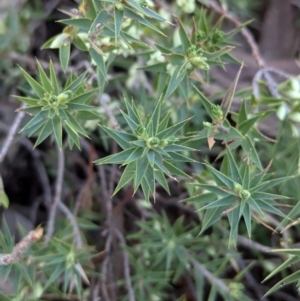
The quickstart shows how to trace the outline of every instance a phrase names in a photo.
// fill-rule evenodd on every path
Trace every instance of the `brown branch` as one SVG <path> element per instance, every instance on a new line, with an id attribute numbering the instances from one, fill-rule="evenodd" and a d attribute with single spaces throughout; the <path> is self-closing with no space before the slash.
<path id="1" fill-rule="evenodd" d="M 57 175 L 55 189 L 55 194 L 53 200 L 53 202 L 51 206 L 49 215 L 48 222 L 47 230 L 45 240 L 45 245 L 47 245 L 53 235 L 54 231 L 54 223 L 56 214 L 56 210 L 59 203 L 61 203 L 61 198 L 63 181 L 64 167 L 64 151 L 59 149 L 58 144 L 57 146 L 58 160 Z"/>
<path id="2" fill-rule="evenodd" d="M 127 289 L 129 296 L 129 301 L 135 301 L 135 299 L 132 285 L 131 281 L 130 272 L 130 267 L 129 260 L 127 252 L 124 247 L 125 245 L 126 247 L 126 242 L 124 237 L 122 233 L 119 230 L 115 229 L 115 233 L 117 236 L 120 242 L 123 247 L 123 255 L 124 273 L 125 281 Z"/>
<path id="3" fill-rule="evenodd" d="M 185 255 L 194 266 L 197 270 L 199 270 L 208 281 L 212 284 L 214 284 L 220 289 L 227 293 L 229 293 L 230 290 L 228 286 L 220 279 L 213 275 L 210 271 L 206 269 L 206 267 L 197 261 L 192 255 L 187 252 L 186 251 Z"/>
<path id="4" fill-rule="evenodd" d="M 25 114 L 25 113 L 21 111 L 17 113 L 17 115 L 14 120 L 12 125 L 4 142 L 0 152 L 0 164 L 4 159 L 4 158 L 6 155 L 10 146 L 12 143 L 20 124 Z M 24 109 L 26 106 L 26 104 L 22 104 L 21 109 Z"/>
<path id="5" fill-rule="evenodd" d="M 21 258 L 23 253 L 35 242 L 41 238 L 43 234 L 43 228 L 38 228 L 38 229 L 31 231 L 17 244 L 15 246 L 10 254 L 5 254 L 0 256 L 0 266 L 3 265 L 7 265 L 13 263 L 17 261 Z"/>
<path id="6" fill-rule="evenodd" d="M 102 295 L 104 299 L 104 301 L 111 301 L 111 299 L 109 296 L 109 294 L 107 288 L 107 277 L 108 273 L 109 257 L 111 256 L 106 256 L 104 261 L 102 265 L 101 272 L 101 287 Z M 108 233 L 108 236 L 106 240 L 105 249 L 105 253 L 108 254 L 109 254 L 107 251 L 111 252 L 110 251 L 112 244 L 112 237 L 111 233 Z"/>

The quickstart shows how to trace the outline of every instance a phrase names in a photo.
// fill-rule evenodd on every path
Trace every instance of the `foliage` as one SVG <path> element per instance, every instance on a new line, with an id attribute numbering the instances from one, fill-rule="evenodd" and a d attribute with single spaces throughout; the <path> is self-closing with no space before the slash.
<path id="1" fill-rule="evenodd" d="M 131 134 L 119 131 L 102 126 L 103 130 L 117 142 L 124 151 L 95 161 L 96 164 L 121 164 L 126 167 L 113 194 L 115 194 L 133 179 L 135 193 L 141 184 L 145 197 L 149 201 L 150 194 L 155 195 L 156 188 L 155 184 L 156 180 L 168 193 L 170 193 L 168 184 L 164 175 L 171 177 L 175 175 L 190 177 L 174 165 L 177 162 L 197 162 L 177 152 L 184 151 L 190 151 L 194 149 L 182 145 L 186 139 L 177 138 L 175 135 L 188 121 L 188 120 L 169 126 L 170 114 L 167 114 L 162 120 L 161 116 L 162 104 L 162 98 L 157 103 L 152 114 L 147 120 L 143 120 L 133 102 L 125 101 L 128 113 L 121 112 L 132 132 Z"/>
<path id="2" fill-rule="evenodd" d="M 245 23 L 230 32 L 225 30 L 224 19 L 205 9 L 207 1 L 175 1 L 171 4 L 155 5 L 150 1 L 123 0 L 83 0 L 76 9 L 60 10 L 69 17 L 58 22 L 65 28 L 42 45 L 51 56 L 49 63 L 41 59 L 35 61 L 36 73 L 19 68 L 26 82 L 13 97 L 25 105 L 18 111 L 25 112 L 28 118 L 20 133 L 34 140 L 34 147 L 50 146 L 52 141 L 58 146 L 59 152 L 74 153 L 73 146 L 86 148 L 88 137 L 91 148 L 89 160 L 98 165 L 101 187 L 95 188 L 97 181 L 92 163 L 88 168 L 86 184 L 78 199 L 89 190 L 90 206 L 94 212 L 89 212 L 83 217 L 78 217 L 66 209 L 68 220 L 55 220 L 55 234 L 47 245 L 37 241 L 12 264 L 0 266 L 0 273 L 6 279 L 14 279 L 14 294 L 0 296 L 2 300 L 43 300 L 49 293 L 58 298 L 70 298 L 75 296 L 81 300 L 89 300 L 93 294 L 93 285 L 99 281 L 102 291 L 116 286 L 104 282 L 111 276 L 104 273 L 118 250 L 117 240 L 123 245 L 124 279 L 117 281 L 123 300 L 169 300 L 171 293 L 174 300 L 188 300 L 188 294 L 180 295 L 180 285 L 191 286 L 195 292 L 194 300 L 252 300 L 255 289 L 247 287 L 251 265 L 244 265 L 244 258 L 253 252 L 250 237 L 253 242 L 268 244 L 271 234 L 264 236 L 265 231 L 287 230 L 298 223 L 299 204 L 295 204 L 300 192 L 297 182 L 300 148 L 294 137 L 299 135 L 299 78 L 289 76 L 272 90 L 267 81 L 255 82 L 252 90 L 237 91 L 242 65 L 227 92 L 206 96 L 205 90 L 211 79 L 210 72 L 213 67 L 226 68 L 228 63 L 241 64 L 230 52 L 236 45 L 232 37 L 249 23 Z M 115 229 L 114 209 L 122 206 L 114 200 L 127 200 L 130 193 L 138 212 L 138 218 L 129 210 L 128 232 L 134 229 L 123 241 L 121 231 Z M 2 51 L 18 50 L 16 43 L 20 35 L 22 19 L 14 22 L 10 13 L 5 20 L 4 34 L 0 33 Z M 275 142 L 263 134 L 258 125 L 273 113 L 279 117 L 279 128 Z M 267 280 L 299 260 L 299 250 L 294 247 L 274 251 L 294 255 L 271 271 L 266 268 Z M 0 246 L 4 254 L 11 254 L 16 243 L 4 222 L 0 236 Z M 283 278 L 265 294 L 274 293 L 283 283 L 299 282 L 299 271 Z M 0 176 L 0 206 L 9 205 Z M 94 231 L 101 231 L 107 240 L 100 243 L 94 238 Z M 106 257 L 99 265 L 95 264 L 99 251 L 103 250 Z M 235 250 L 242 241 L 248 243 L 246 256 L 243 250 Z M 109 164 L 119 165 L 122 171 L 119 176 L 119 170 L 100 166 Z M 232 106 L 236 97 L 240 100 L 238 113 Z M 105 202 L 107 211 L 104 217 L 98 213 Z M 101 202 L 94 202 L 100 190 L 102 194 Z M 106 189 L 107 174 L 112 175 Z M 75 241 L 86 239 L 80 247 Z M 264 269 L 263 258 L 257 264 Z M 101 153 L 101 159 L 96 159 L 95 152 Z M 53 174 L 59 179 L 60 169 Z M 173 205 L 177 210 L 166 210 Z M 118 198 L 109 199 L 111 193 Z M 193 13 L 193 20 L 186 15 Z"/>

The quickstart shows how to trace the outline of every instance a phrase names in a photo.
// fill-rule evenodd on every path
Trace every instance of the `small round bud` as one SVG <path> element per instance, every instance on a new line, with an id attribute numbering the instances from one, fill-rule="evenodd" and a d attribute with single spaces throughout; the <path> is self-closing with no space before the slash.
<path id="1" fill-rule="evenodd" d="M 147 132 L 145 127 L 141 125 L 138 125 L 135 131 L 136 135 L 142 138 L 146 138 L 147 136 Z"/>
<path id="2" fill-rule="evenodd" d="M 187 50 L 187 56 L 190 58 L 195 57 L 197 54 L 197 50 L 196 45 L 191 45 Z"/>
<path id="3" fill-rule="evenodd" d="M 60 93 L 57 97 L 59 103 L 61 103 L 65 102 L 72 96 L 73 92 L 71 90 L 67 90 L 69 91 L 66 91 L 62 93 Z"/>
<path id="4" fill-rule="evenodd" d="M 124 9 L 124 5 L 122 3 L 118 2 L 115 4 L 115 8 L 120 11 L 123 11 Z"/>
<path id="5" fill-rule="evenodd" d="M 207 122 L 203 122 L 203 125 L 205 129 L 209 129 L 215 127 L 211 124 L 213 123 Z"/>
<path id="6" fill-rule="evenodd" d="M 156 137 L 152 137 L 148 139 L 146 143 L 149 148 L 154 148 L 158 147 L 160 143 L 160 139 Z"/>
<path id="7" fill-rule="evenodd" d="M 211 107 L 212 111 L 212 113 L 214 120 L 218 121 L 222 121 L 223 119 L 223 113 L 221 107 L 218 105 L 214 105 L 214 103 Z"/>
<path id="8" fill-rule="evenodd" d="M 241 190 L 239 193 L 239 197 L 243 200 L 245 200 L 249 199 L 251 195 L 249 191 L 247 190 Z"/>
<path id="9" fill-rule="evenodd" d="M 209 70 L 210 68 L 210 67 L 206 62 L 207 59 L 205 57 L 199 56 L 197 56 L 192 58 L 191 57 L 190 61 L 192 64 L 201 69 L 205 70 Z"/>
<path id="10" fill-rule="evenodd" d="M 240 184 L 235 182 L 233 185 L 234 191 L 234 192 L 238 193 L 242 191 L 243 189 L 243 188 Z"/>

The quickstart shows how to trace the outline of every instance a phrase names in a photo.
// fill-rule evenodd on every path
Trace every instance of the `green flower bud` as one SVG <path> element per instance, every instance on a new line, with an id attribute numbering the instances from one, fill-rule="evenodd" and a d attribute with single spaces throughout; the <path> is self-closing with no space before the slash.
<path id="1" fill-rule="evenodd" d="M 249 191 L 247 190 L 241 190 L 239 193 L 239 197 L 243 200 L 245 200 L 249 199 L 251 195 Z"/>
<path id="2" fill-rule="evenodd" d="M 213 103 L 211 107 L 212 111 L 213 119 L 217 121 L 222 121 L 223 119 L 223 113 L 221 107 L 219 105 L 215 105 Z"/>
<path id="3" fill-rule="evenodd" d="M 239 193 L 243 190 L 243 188 L 240 184 L 235 182 L 233 185 L 234 191 L 234 192 Z"/>
<path id="4" fill-rule="evenodd" d="M 115 4 L 115 8 L 120 11 L 123 11 L 124 9 L 124 5 L 122 3 L 118 2 Z"/>
<path id="5" fill-rule="evenodd" d="M 207 37 L 206 33 L 204 31 L 200 30 L 198 32 L 197 30 L 196 37 L 198 41 L 202 41 L 206 39 Z"/>
<path id="6" fill-rule="evenodd" d="M 224 38 L 224 32 L 218 29 L 217 29 L 213 32 L 212 37 L 212 41 L 214 44 L 218 44 L 222 42 L 223 42 Z"/>
<path id="7" fill-rule="evenodd" d="M 205 129 L 209 129 L 215 127 L 211 124 L 213 123 L 207 122 L 203 122 L 203 125 Z"/>
<path id="8" fill-rule="evenodd" d="M 160 143 L 160 139 L 156 137 L 152 137 L 148 139 L 146 143 L 148 148 L 154 148 L 158 147 Z"/>
<path id="9" fill-rule="evenodd" d="M 172 136 L 168 138 L 167 137 L 167 141 L 169 145 L 174 143 L 178 141 L 179 139 L 173 136 Z"/>
<path id="10" fill-rule="evenodd" d="M 135 132 L 138 137 L 145 138 L 147 137 L 147 133 L 146 128 L 142 125 L 138 125 L 138 126 L 135 131 Z"/>
<path id="11" fill-rule="evenodd" d="M 192 65 L 190 62 L 187 62 L 186 67 L 186 69 L 192 69 L 193 66 Z"/>
<path id="12" fill-rule="evenodd" d="M 51 95 L 48 99 L 48 103 L 52 105 L 57 105 L 58 104 L 58 100 L 57 96 L 53 95 Z"/>
<path id="13" fill-rule="evenodd" d="M 178 138 L 177 138 L 173 136 L 170 137 L 165 139 L 164 139 L 160 141 L 159 146 L 162 147 L 169 145 L 171 145 L 178 141 Z"/>
<path id="14" fill-rule="evenodd" d="M 187 55 L 189 58 L 193 58 L 193 57 L 197 56 L 197 50 L 196 45 L 191 45 L 187 50 Z"/>
<path id="15" fill-rule="evenodd" d="M 206 63 L 207 59 L 205 57 L 199 56 L 197 56 L 190 59 L 190 61 L 191 63 L 201 69 L 205 70 L 209 70 L 210 68 L 210 66 Z"/>
<path id="16" fill-rule="evenodd" d="M 147 1 L 143 0 L 140 0 L 139 3 L 142 8 L 146 8 L 148 6 Z"/>
<path id="17" fill-rule="evenodd" d="M 300 123 L 300 113 L 298 112 L 294 112 L 296 113 L 293 113 L 289 115 L 289 119 L 293 121 L 294 122 Z"/>
<path id="18" fill-rule="evenodd" d="M 73 92 L 70 90 L 68 90 L 62 93 L 57 96 L 58 102 L 61 103 L 65 102 L 72 96 Z"/>
<path id="19" fill-rule="evenodd" d="M 66 267 L 69 268 L 74 266 L 75 262 L 75 256 L 74 252 L 69 252 L 67 256 L 66 257 Z"/>

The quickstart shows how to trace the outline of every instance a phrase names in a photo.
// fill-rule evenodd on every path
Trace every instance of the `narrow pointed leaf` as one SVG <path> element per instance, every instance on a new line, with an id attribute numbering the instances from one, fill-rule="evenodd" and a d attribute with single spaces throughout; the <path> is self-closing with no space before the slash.
<path id="1" fill-rule="evenodd" d="M 243 182 L 242 181 L 241 176 L 239 172 L 239 170 L 231 152 L 230 148 L 227 148 L 227 153 L 229 161 L 229 165 L 231 174 L 231 179 L 236 182 L 239 183 Z"/>
<path id="2" fill-rule="evenodd" d="M 154 160 L 155 164 L 159 170 L 160 170 L 167 175 L 170 175 L 170 173 L 168 169 L 163 165 L 163 160 L 161 155 L 156 152 L 155 151 L 155 156 Z"/>
<path id="3" fill-rule="evenodd" d="M 187 174 L 180 169 L 176 167 L 172 164 L 166 161 L 164 162 L 164 166 L 168 169 L 171 174 L 185 177 L 190 178 L 191 178 L 191 176 Z"/>
<path id="4" fill-rule="evenodd" d="M 25 78 L 31 87 L 40 98 L 43 98 L 44 96 L 47 92 L 41 85 L 28 74 L 25 70 L 20 67 L 22 73 Z"/>
<path id="5" fill-rule="evenodd" d="M 222 214 L 223 211 L 227 209 L 226 207 L 217 207 L 219 208 L 210 209 L 206 210 L 204 218 L 202 224 L 202 226 L 200 234 L 202 233 L 208 228 L 215 223 L 221 218 Z"/>
<path id="6" fill-rule="evenodd" d="M 41 143 L 48 137 L 52 134 L 53 131 L 52 122 L 51 120 L 48 120 L 44 125 L 42 128 L 37 140 L 36 141 L 34 147 L 38 146 Z"/>
<path id="7" fill-rule="evenodd" d="M 55 116 L 52 120 L 52 126 L 55 139 L 58 145 L 60 150 L 62 149 L 62 123 L 60 118 L 56 115 Z"/>
<path id="8" fill-rule="evenodd" d="M 204 189 L 214 193 L 222 197 L 228 196 L 228 194 L 231 194 L 235 196 L 236 195 L 229 191 L 226 191 L 223 187 L 223 190 L 221 186 L 220 186 L 205 184 L 197 184 L 197 186 L 199 186 Z"/>
<path id="9" fill-rule="evenodd" d="M 166 146 L 162 149 L 165 149 L 163 150 L 167 152 L 171 152 L 188 151 L 195 151 L 195 149 L 193 148 L 188 147 L 181 145 L 171 144 L 173 145 Z"/>
<path id="10" fill-rule="evenodd" d="M 92 31 L 96 29 L 97 24 L 104 24 L 111 20 L 114 17 L 110 14 L 109 14 L 108 10 L 104 9 L 100 11 L 99 12 L 94 21 L 89 30 Z M 115 2 L 117 2 L 116 0 Z"/>
<path id="11" fill-rule="evenodd" d="M 212 107 L 213 103 L 206 98 L 196 87 L 195 85 L 194 87 L 200 98 L 201 102 L 203 105 L 205 109 L 205 110 L 212 120 L 214 119 L 212 112 Z"/>
<path id="12" fill-rule="evenodd" d="M 292 264 L 300 261 L 300 257 L 297 257 L 293 256 L 289 258 L 274 270 L 261 282 L 263 283 L 268 280 L 276 274 L 284 269 L 289 267 Z M 274 252 L 281 252 L 282 250 L 278 249 L 280 250 L 271 250 Z"/>
<path id="13" fill-rule="evenodd" d="M 135 140 L 136 138 L 136 137 L 130 134 L 113 129 L 100 125 L 101 128 L 112 138 L 124 149 L 131 148 L 132 146 L 130 143 L 130 142 Z"/>
<path id="14" fill-rule="evenodd" d="M 3 208 L 8 208 L 9 204 L 9 200 L 5 192 L 3 183 L 1 175 L 0 176 L 0 206 L 5 207 Z"/>
<path id="15" fill-rule="evenodd" d="M 127 108 L 127 113 L 132 120 L 137 124 L 141 124 L 141 121 L 138 114 L 137 109 L 132 99 L 131 103 L 130 105 L 129 101 L 125 100 L 126 110 Z"/>
<path id="16" fill-rule="evenodd" d="M 186 54 L 189 47 L 191 47 L 191 43 L 189 38 L 180 20 L 177 17 L 177 22 L 179 25 L 179 35 L 181 43 L 181 45 L 183 49 L 185 54 Z"/>
<path id="17" fill-rule="evenodd" d="M 245 202 L 245 206 L 243 211 L 243 215 L 247 231 L 249 239 L 250 237 L 251 239 L 251 233 L 252 229 L 251 222 L 251 214 L 250 207 L 246 201 L 243 202 Z"/>
<path id="18" fill-rule="evenodd" d="M 71 139 L 80 150 L 80 144 L 79 137 L 76 131 L 71 128 L 66 122 L 64 125 L 64 129 L 65 129 L 68 135 L 68 139 L 70 137 Z"/>
<path id="19" fill-rule="evenodd" d="M 65 90 L 73 90 L 71 91 L 76 92 L 79 88 L 83 84 L 85 80 L 87 75 L 87 71 L 83 73 L 73 81 L 67 85 L 66 84 Z"/>
<path id="20" fill-rule="evenodd" d="M 283 282 L 285 286 L 291 283 L 299 281 L 300 277 L 300 271 L 298 271 L 284 278 L 275 285 L 269 290 L 267 292 L 264 296 L 264 297 L 269 295 L 275 291 L 281 288 Z"/>
<path id="21" fill-rule="evenodd" d="M 266 218 L 263 212 L 256 202 L 251 198 L 250 197 L 247 201 L 247 202 L 252 210 L 256 211 L 261 217 L 261 218 L 266 219 Z"/>
<path id="22" fill-rule="evenodd" d="M 164 130 L 156 135 L 157 138 L 162 139 L 172 136 L 177 133 L 180 129 L 181 128 L 188 122 L 191 118 L 188 119 L 180 122 Z"/>
<path id="23" fill-rule="evenodd" d="M 154 170 L 149 164 L 148 167 L 145 173 L 144 178 L 145 178 L 148 185 L 152 194 L 156 193 L 155 192 L 155 181 Z"/>
<path id="24" fill-rule="evenodd" d="M 260 200 L 262 201 L 258 201 L 257 203 L 260 208 L 264 210 L 272 213 L 282 217 L 285 218 L 287 218 L 287 216 L 282 212 L 270 204 L 266 201 Z"/>
<path id="25" fill-rule="evenodd" d="M 11 95 L 15 98 L 19 100 L 24 103 L 25 103 L 30 106 L 36 106 L 38 103 L 39 99 L 32 98 L 28 97 L 24 97 L 16 95 Z"/>
<path id="26" fill-rule="evenodd" d="M 65 113 L 69 122 L 74 129 L 79 133 L 86 137 L 88 137 L 87 133 L 86 132 L 83 128 L 71 114 L 67 111 L 65 111 Z"/>
<path id="27" fill-rule="evenodd" d="M 114 195 L 123 187 L 129 183 L 134 176 L 136 171 L 136 166 L 135 162 L 133 162 L 128 164 L 123 172 L 121 177 L 116 188 L 115 189 L 113 195 Z"/>
<path id="28" fill-rule="evenodd" d="M 235 91 L 239 77 L 241 73 L 243 66 L 242 64 L 237 74 L 235 79 L 228 90 L 228 91 L 225 96 L 223 100 L 221 105 L 223 113 L 223 115 L 224 119 L 225 119 L 230 109 Z"/>
<path id="29" fill-rule="evenodd" d="M 121 153 L 114 154 L 95 161 L 93 162 L 96 164 L 122 164 L 135 150 L 135 148 L 131 148 L 120 152 Z"/>
<path id="30" fill-rule="evenodd" d="M 73 98 L 72 100 L 68 101 L 68 105 L 69 103 L 76 104 L 85 104 L 88 100 L 92 98 L 95 93 L 97 89 L 94 90 L 90 91 L 89 91 L 85 93 L 79 95 Z"/>
<path id="31" fill-rule="evenodd" d="M 217 197 L 215 193 L 210 193 L 205 192 L 207 193 L 202 193 L 198 195 L 181 200 L 181 202 L 192 203 L 210 203 L 215 201 Z"/>
<path id="32" fill-rule="evenodd" d="M 164 131 L 167 127 L 171 116 L 171 112 L 168 112 L 161 122 L 160 122 L 158 127 L 157 129 L 157 133 Z"/>
<path id="33" fill-rule="evenodd" d="M 162 98 L 160 98 L 157 102 L 153 112 L 150 118 L 151 122 L 152 120 L 152 125 L 154 130 L 153 135 L 154 137 L 157 134 L 158 126 L 160 118 L 162 102 Z"/>
<path id="34" fill-rule="evenodd" d="M 271 161 L 270 164 L 264 169 L 259 173 L 257 174 L 251 179 L 250 186 L 254 188 L 254 187 L 258 186 L 262 182 L 268 171 L 271 165 Z"/>
<path id="35" fill-rule="evenodd" d="M 185 74 L 185 72 L 180 72 L 182 66 L 178 66 L 174 71 L 171 76 L 168 84 L 167 89 L 165 94 L 164 99 L 168 99 L 172 94 L 178 87 L 181 82 L 184 78 Z"/>
<path id="36" fill-rule="evenodd" d="M 164 36 L 165 36 L 163 32 L 160 31 L 160 30 L 145 19 L 139 15 L 137 14 L 132 10 L 127 7 L 124 8 L 124 13 L 127 17 L 137 21 L 137 22 L 142 24 L 147 27 L 150 28 Z"/>
<path id="37" fill-rule="evenodd" d="M 69 62 L 70 57 L 70 53 L 71 47 L 69 41 L 68 43 L 62 44 L 59 48 L 59 55 L 60 63 L 64 72 L 66 72 Z"/>
<path id="38" fill-rule="evenodd" d="M 172 159 L 168 159 L 172 161 L 173 159 L 176 162 L 192 162 L 197 163 L 197 161 L 192 159 L 188 157 L 174 152 L 170 152 L 169 154 L 171 158 Z"/>
<path id="39" fill-rule="evenodd" d="M 169 188 L 168 183 L 163 173 L 159 170 L 155 170 L 155 177 L 156 181 L 165 189 L 170 196 L 170 192 Z"/>
<path id="40" fill-rule="evenodd" d="M 88 18 L 78 18 L 74 19 L 68 19 L 60 20 L 57 22 L 73 26 L 78 27 L 87 31 L 89 31 L 90 28 L 92 24 L 92 21 Z"/>
<path id="41" fill-rule="evenodd" d="M 238 129 L 242 135 L 244 135 L 248 133 L 249 131 L 255 124 L 259 119 L 263 117 L 263 114 L 259 114 L 252 118 L 248 119 L 244 121 L 240 124 L 239 123 Z"/>
<path id="42" fill-rule="evenodd" d="M 214 177 L 214 178 L 218 185 L 222 186 L 224 185 L 231 189 L 233 188 L 233 185 L 234 181 L 214 168 L 212 166 L 208 165 L 207 166 Z"/>
<path id="43" fill-rule="evenodd" d="M 251 188 L 249 191 L 252 193 L 253 192 L 260 191 L 264 191 L 268 189 L 269 189 L 274 186 L 282 183 L 288 180 L 297 177 L 294 175 L 290 176 L 288 176 L 274 179 L 267 181 L 262 182 L 256 186 Z"/>
<path id="44" fill-rule="evenodd" d="M 54 89 L 50 81 L 41 65 L 37 59 L 36 58 L 37 68 L 38 66 L 39 78 L 41 83 L 45 90 L 49 92 L 49 93 L 53 91 Z"/>
<path id="45" fill-rule="evenodd" d="M 149 165 L 149 162 L 147 156 L 144 156 L 137 160 L 136 161 L 136 172 L 134 180 L 134 193 L 136 192 L 142 181 L 145 175 Z"/>
<path id="46" fill-rule="evenodd" d="M 284 199 L 290 199 L 290 197 L 274 194 L 258 191 L 257 191 L 253 193 L 252 192 L 251 197 L 255 200 L 267 200 Z"/>
<path id="47" fill-rule="evenodd" d="M 154 168 L 155 160 L 155 152 L 153 150 L 149 150 L 147 154 L 147 157 L 149 162 L 152 168 L 153 166 Z"/>
<path id="48" fill-rule="evenodd" d="M 43 111 L 42 111 L 39 113 L 30 120 L 26 125 L 26 126 L 23 127 L 20 132 L 24 131 L 37 124 L 38 123 L 42 122 L 40 121 L 44 121 L 46 122 L 47 120 L 46 115 L 47 117 L 47 112 Z"/>
<path id="49" fill-rule="evenodd" d="M 50 63 L 49 67 L 50 71 L 50 76 L 51 86 L 53 87 L 54 91 L 54 92 L 57 96 L 59 93 L 59 86 L 57 81 L 56 74 L 54 67 L 54 66 L 51 60 L 50 59 Z"/>
<path id="50" fill-rule="evenodd" d="M 244 151 L 249 155 L 252 162 L 260 169 L 262 169 L 262 165 L 261 164 L 260 159 L 252 142 L 248 136 L 246 136 L 246 138 L 242 140 L 241 141 L 241 145 Z"/>
<path id="51" fill-rule="evenodd" d="M 136 148 L 131 154 L 124 162 L 122 165 L 126 165 L 141 158 L 143 155 L 143 148 Z"/>
<path id="52" fill-rule="evenodd" d="M 240 220 L 240 206 L 237 206 L 237 207 L 228 213 L 228 218 L 230 225 L 229 244 L 231 245 L 236 246 L 237 236 L 238 225 Z"/>
<path id="53" fill-rule="evenodd" d="M 234 202 L 235 202 L 237 197 L 232 195 L 228 195 L 224 197 L 213 202 L 208 204 L 200 209 L 200 210 L 216 208 L 222 206 L 222 207 L 226 207 L 227 209 L 231 206 L 232 206 Z"/>
<path id="54" fill-rule="evenodd" d="M 116 44 L 119 37 L 123 20 L 124 12 L 123 10 L 118 10 L 115 6 L 114 12 L 114 16 L 115 32 L 115 40 Z"/>
<path id="55" fill-rule="evenodd" d="M 121 110 L 120 111 L 121 113 L 124 118 L 129 126 L 133 133 L 135 133 L 138 126 L 138 124 L 133 121 L 130 117 Z"/>

